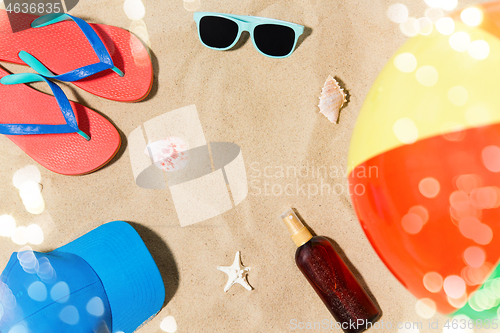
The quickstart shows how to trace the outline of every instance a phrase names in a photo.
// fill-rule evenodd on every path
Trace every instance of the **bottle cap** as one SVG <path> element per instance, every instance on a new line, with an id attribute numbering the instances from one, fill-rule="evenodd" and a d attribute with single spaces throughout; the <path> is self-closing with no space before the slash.
<path id="1" fill-rule="evenodd" d="M 288 210 L 284 212 L 281 216 L 291 236 L 292 239 L 298 248 L 310 240 L 313 236 L 309 231 L 303 224 L 292 209 L 288 209 Z"/>

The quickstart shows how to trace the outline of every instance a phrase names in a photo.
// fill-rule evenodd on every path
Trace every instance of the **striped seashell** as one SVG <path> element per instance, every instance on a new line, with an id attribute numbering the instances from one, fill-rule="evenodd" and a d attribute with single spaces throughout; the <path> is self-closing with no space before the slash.
<path id="1" fill-rule="evenodd" d="M 328 77 L 322 89 L 322 93 L 320 99 L 319 108 L 321 113 L 327 117 L 330 122 L 335 123 L 338 121 L 340 109 L 347 100 L 343 89 L 339 86 L 337 81 L 331 76 Z"/>

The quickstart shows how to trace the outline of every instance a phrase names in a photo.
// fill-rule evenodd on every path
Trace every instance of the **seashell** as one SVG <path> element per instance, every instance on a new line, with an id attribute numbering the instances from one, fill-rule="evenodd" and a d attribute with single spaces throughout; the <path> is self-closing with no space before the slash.
<path id="1" fill-rule="evenodd" d="M 327 117 L 330 122 L 335 123 L 338 121 L 340 109 L 347 100 L 343 89 L 339 86 L 337 81 L 331 76 L 329 76 L 325 82 L 320 99 L 319 107 L 321 113 Z"/>

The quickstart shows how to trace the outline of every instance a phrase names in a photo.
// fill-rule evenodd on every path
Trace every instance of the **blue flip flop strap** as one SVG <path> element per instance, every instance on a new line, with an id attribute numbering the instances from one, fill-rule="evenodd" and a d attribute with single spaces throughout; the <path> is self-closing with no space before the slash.
<path id="1" fill-rule="evenodd" d="M 22 50 L 19 54 L 20 58 L 37 72 L 43 76 L 66 82 L 71 82 L 80 80 L 105 70 L 110 69 L 114 71 L 120 76 L 124 76 L 122 71 L 115 67 L 112 59 L 101 39 L 89 24 L 83 20 L 68 14 L 47 14 L 33 21 L 31 25 L 34 28 L 43 27 L 63 21 L 69 18 L 75 22 L 81 30 L 91 45 L 100 62 L 85 66 L 79 68 L 60 75 L 54 75 L 51 71 L 32 55 Z"/>
<path id="2" fill-rule="evenodd" d="M 0 81 L 3 84 L 9 85 L 10 84 L 27 83 L 40 81 L 44 81 L 48 84 L 52 91 L 67 124 L 54 125 L 42 124 L 0 124 L 0 133 L 7 135 L 22 135 L 45 134 L 77 133 L 84 137 L 87 141 L 91 139 L 89 136 L 78 128 L 75 114 L 68 99 L 61 88 L 41 75 L 28 73 L 29 74 L 16 74 L 15 83 L 12 83 L 14 75 L 5 76 Z"/>

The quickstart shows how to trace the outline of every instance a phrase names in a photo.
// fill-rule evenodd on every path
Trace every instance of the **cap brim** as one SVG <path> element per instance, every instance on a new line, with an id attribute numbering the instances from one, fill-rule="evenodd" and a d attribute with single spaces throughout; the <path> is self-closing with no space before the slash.
<path id="1" fill-rule="evenodd" d="M 163 280 L 157 266 L 147 248 L 139 235 L 132 226 L 125 222 L 116 221 L 102 225 L 68 244 L 57 249 L 56 251 L 72 253 L 81 257 L 92 267 L 102 281 L 110 304 L 112 319 L 112 332 L 122 331 L 126 333 L 131 333 L 160 310 L 164 302 L 165 292 Z"/>

